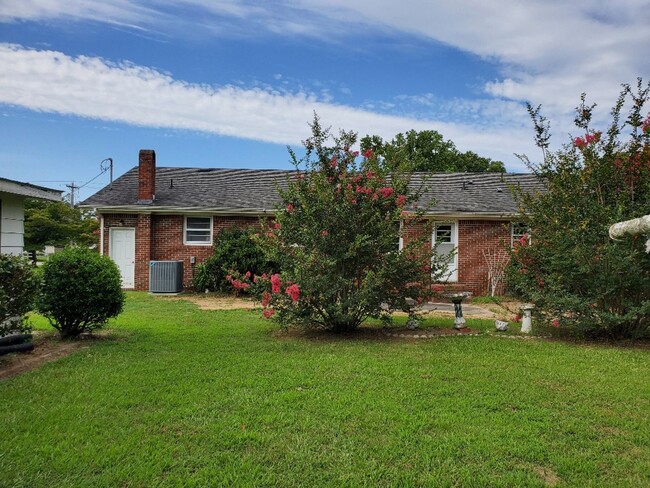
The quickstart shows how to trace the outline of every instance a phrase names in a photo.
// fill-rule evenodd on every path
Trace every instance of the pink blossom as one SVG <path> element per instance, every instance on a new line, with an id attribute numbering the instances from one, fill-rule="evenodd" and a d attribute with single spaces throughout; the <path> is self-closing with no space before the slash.
<path id="1" fill-rule="evenodd" d="M 400 206 L 404 206 L 406 203 L 406 196 L 404 195 L 398 195 L 396 199 L 396 205 L 402 207 Z"/>
<path id="2" fill-rule="evenodd" d="M 352 199 L 349 201 L 353 204 L 356 204 L 357 202 L 357 200 L 356 199 Z"/>
<path id="3" fill-rule="evenodd" d="M 290 297 L 293 302 L 295 302 L 299 299 L 300 293 L 299 286 L 296 284 L 292 284 L 285 289 L 285 293 Z"/>
<path id="4" fill-rule="evenodd" d="M 274 223 L 273 227 L 275 230 L 279 230 L 281 228 L 281 224 L 276 222 L 277 223 Z"/>
<path id="5" fill-rule="evenodd" d="M 226 277 L 226 281 L 228 282 L 232 282 L 232 277 L 231 275 L 227 275 Z"/>
<path id="6" fill-rule="evenodd" d="M 266 308 L 262 313 L 264 317 L 268 319 L 272 317 L 275 313 L 275 310 L 272 308 Z"/>
<path id="7" fill-rule="evenodd" d="M 585 140 L 584 140 L 580 137 L 576 137 L 574 141 L 574 145 L 579 148 L 582 148 L 587 144 Z"/>
<path id="8" fill-rule="evenodd" d="M 363 157 L 366 158 L 371 158 L 373 156 L 373 152 L 371 148 L 369 148 L 363 153 Z"/>
<path id="9" fill-rule="evenodd" d="M 281 292 L 281 280 L 280 275 L 276 273 L 272 275 L 270 281 L 271 281 L 272 289 L 272 293 L 277 294 Z"/>
<path id="10" fill-rule="evenodd" d="M 271 295 L 268 291 L 264 291 L 262 295 L 262 298 L 261 303 L 263 307 L 267 307 L 269 304 L 271 300 Z"/>
<path id="11" fill-rule="evenodd" d="M 390 187 L 389 187 L 378 188 L 377 193 L 380 195 L 384 198 L 388 198 L 389 197 L 394 193 L 394 189 Z"/>
<path id="12" fill-rule="evenodd" d="M 250 278 L 252 275 L 250 271 L 247 271 L 245 274 L 246 278 Z"/>
<path id="13" fill-rule="evenodd" d="M 289 203 L 286 208 L 286 209 L 288 213 L 292 213 L 294 210 L 294 206 L 290 203 Z"/>
<path id="14" fill-rule="evenodd" d="M 329 231 L 325 229 L 326 230 L 322 230 L 321 233 L 322 236 L 327 236 L 329 235 Z"/>
<path id="15" fill-rule="evenodd" d="M 601 132 L 596 132 L 592 134 L 585 134 L 585 140 L 586 144 L 596 143 L 600 141 Z"/>
<path id="16" fill-rule="evenodd" d="M 331 159 L 330 164 L 331 168 L 336 169 L 338 161 L 337 155 L 334 155 Z"/>
<path id="17" fill-rule="evenodd" d="M 551 325 L 554 327 L 559 327 L 560 325 L 560 324 L 559 320 L 556 319 L 552 321 Z"/>
<path id="18" fill-rule="evenodd" d="M 241 280 L 236 279 L 232 281 L 232 283 L 233 287 L 237 290 L 247 290 L 250 286 L 250 284 L 241 281 Z"/>

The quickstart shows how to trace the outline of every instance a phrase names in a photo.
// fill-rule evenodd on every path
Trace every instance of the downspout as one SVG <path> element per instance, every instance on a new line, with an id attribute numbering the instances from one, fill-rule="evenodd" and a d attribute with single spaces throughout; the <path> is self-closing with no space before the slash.
<path id="1" fill-rule="evenodd" d="M 100 220 L 100 255 L 104 255 L 104 219 L 103 215 L 101 215 Z"/>

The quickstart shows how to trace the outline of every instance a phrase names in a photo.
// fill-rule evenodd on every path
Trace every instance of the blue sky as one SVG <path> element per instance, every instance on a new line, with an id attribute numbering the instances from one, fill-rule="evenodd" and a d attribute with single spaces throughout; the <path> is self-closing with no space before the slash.
<path id="1" fill-rule="evenodd" d="M 621 85 L 650 75 L 650 2 L 638 0 L 601 1 L 465 0 L 445 1 L 423 0 L 240 0 L 147 0 L 0 0 L 0 176 L 65 190 L 65 183 L 85 184 L 99 173 L 102 159 L 112 157 L 117 177 L 136 164 L 139 148 L 155 149 L 160 166 L 289 168 L 286 144 L 296 148 L 309 133 L 308 123 L 316 110 L 325 125 L 392 138 L 398 131 L 435 129 L 461 148 L 504 161 L 509 171 L 526 170 L 514 153 L 539 158 L 524 102 L 539 103 L 552 123 L 555 147 L 568 140 L 576 104 L 582 91 L 598 105 L 595 124 L 604 124 Z M 109 182 L 107 173 L 85 186 L 77 197 L 85 198 Z"/>

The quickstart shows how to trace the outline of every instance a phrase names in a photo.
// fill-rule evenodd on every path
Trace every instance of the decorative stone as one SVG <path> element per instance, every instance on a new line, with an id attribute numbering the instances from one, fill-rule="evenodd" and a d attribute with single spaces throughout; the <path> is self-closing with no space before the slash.
<path id="1" fill-rule="evenodd" d="M 497 331 L 507 331 L 508 329 L 508 322 L 506 321 L 497 319 L 495 322 L 495 327 Z"/>
<path id="2" fill-rule="evenodd" d="M 409 317 L 409 318 L 406 323 L 406 328 L 410 330 L 414 330 L 419 328 L 420 324 L 420 320 L 416 317 Z"/>

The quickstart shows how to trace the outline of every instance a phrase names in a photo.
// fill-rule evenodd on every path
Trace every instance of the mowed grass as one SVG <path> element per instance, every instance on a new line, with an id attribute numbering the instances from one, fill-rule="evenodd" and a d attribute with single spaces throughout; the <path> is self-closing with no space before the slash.
<path id="1" fill-rule="evenodd" d="M 245 311 L 200 311 L 194 304 L 132 293 L 109 338 L 95 341 L 92 347 L 0 384 L 0 486 L 554 486 L 650 486 L 650 350 L 574 344 L 537 340 L 526 341 L 484 336 L 405 341 L 364 335 L 344 338 L 279 333 L 276 325 Z"/>

